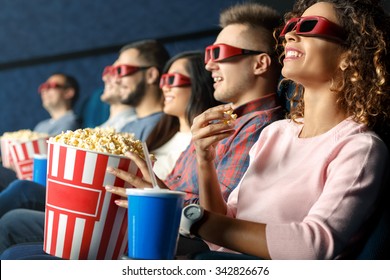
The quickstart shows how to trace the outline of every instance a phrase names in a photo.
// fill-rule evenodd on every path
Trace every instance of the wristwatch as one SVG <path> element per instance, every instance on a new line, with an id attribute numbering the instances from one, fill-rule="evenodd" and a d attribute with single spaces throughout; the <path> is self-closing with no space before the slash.
<path id="1" fill-rule="evenodd" d="M 196 236 L 190 234 L 192 225 L 203 218 L 203 209 L 200 205 L 196 204 L 190 204 L 183 208 L 182 213 L 180 225 L 180 229 L 179 231 L 181 235 L 192 238 Z"/>

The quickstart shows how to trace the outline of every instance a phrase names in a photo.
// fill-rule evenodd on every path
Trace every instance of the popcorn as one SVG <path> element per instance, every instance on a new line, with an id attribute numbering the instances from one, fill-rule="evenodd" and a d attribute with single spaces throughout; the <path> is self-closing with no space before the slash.
<path id="1" fill-rule="evenodd" d="M 233 110 L 227 110 L 229 111 L 225 111 L 224 114 L 230 115 L 231 119 L 229 120 L 223 120 L 224 124 L 230 124 L 232 120 L 236 120 L 237 116 L 237 114 L 233 114 Z"/>
<path id="2" fill-rule="evenodd" d="M 114 130 L 116 129 L 108 128 L 86 128 L 73 131 L 69 130 L 49 139 L 50 142 L 55 142 L 88 150 L 93 151 L 117 155 L 123 156 L 127 152 L 132 152 L 144 159 L 144 155 L 141 141 L 135 139 L 133 134 L 127 133 L 119 133 Z"/>
<path id="3" fill-rule="evenodd" d="M 48 137 L 48 134 L 35 132 L 31 130 L 27 129 L 22 129 L 22 130 L 11 132 L 5 132 L 2 136 L 2 138 L 7 139 L 13 140 L 24 141 L 34 140 L 36 139 Z"/>

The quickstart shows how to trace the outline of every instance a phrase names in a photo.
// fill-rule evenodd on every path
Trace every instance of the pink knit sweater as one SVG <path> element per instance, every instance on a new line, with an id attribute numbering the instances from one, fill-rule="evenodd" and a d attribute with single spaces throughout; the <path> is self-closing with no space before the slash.
<path id="1" fill-rule="evenodd" d="M 288 120 L 278 121 L 266 127 L 250 152 L 251 163 L 239 185 L 231 194 L 228 201 L 228 215 L 241 219 L 265 223 L 267 244 L 272 259 L 333 259 L 342 252 L 353 237 L 358 233 L 364 222 L 372 212 L 388 159 L 388 151 L 383 142 L 365 126 L 347 119 L 322 135 L 310 138 L 297 138 L 302 126 Z"/>

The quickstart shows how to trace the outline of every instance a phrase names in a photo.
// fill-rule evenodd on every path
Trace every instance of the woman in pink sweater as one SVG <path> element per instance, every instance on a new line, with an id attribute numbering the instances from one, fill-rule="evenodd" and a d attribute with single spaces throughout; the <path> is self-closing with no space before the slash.
<path id="1" fill-rule="evenodd" d="M 287 22 L 280 35 L 284 45 L 283 76 L 297 84 L 297 89 L 294 99 L 296 105 L 291 114 L 291 119 L 276 122 L 265 128 L 250 153 L 251 163 L 239 185 L 231 194 L 227 203 L 222 198 L 213 166 L 215 143 L 233 133 L 230 125 L 213 121 L 222 118 L 228 106 L 221 106 L 210 109 L 196 118 L 192 127 L 193 138 L 195 142 L 200 186 L 200 203 L 204 210 L 197 222 L 184 224 L 188 231 L 210 242 L 210 249 L 224 251 L 228 249 L 268 259 L 333 259 L 342 256 L 354 242 L 373 212 L 389 159 L 389 153 L 384 142 L 371 130 L 376 124 L 387 121 L 390 112 L 389 101 L 389 55 L 386 50 L 390 44 L 388 29 L 389 18 L 375 1 L 323 0 L 298 0 L 292 12 L 286 15 Z M 210 60 L 205 67 L 218 74 L 218 65 Z"/>
<path id="2" fill-rule="evenodd" d="M 264 129 L 250 152 L 251 162 L 238 187 L 231 193 L 227 202 L 223 199 L 214 163 L 216 143 L 234 133 L 234 121 L 227 112 L 232 108 L 230 104 L 212 108 L 195 118 L 191 130 L 196 149 L 200 202 L 201 206 L 191 205 L 184 207 L 180 230 L 183 235 L 196 235 L 207 241 L 211 250 L 240 252 L 266 259 L 333 259 L 352 256 L 347 254 L 359 240 L 368 220 L 372 217 L 389 162 L 389 152 L 383 140 L 373 130 L 389 122 L 390 106 L 390 59 L 386 47 L 390 46 L 389 17 L 375 0 L 298 0 L 292 12 L 286 15 L 286 24 L 280 32 L 280 38 L 284 47 L 282 75 L 297 85 L 292 100 L 290 119 L 274 122 Z M 219 89 L 227 87 L 222 66 L 228 67 L 230 62 L 217 60 L 218 53 L 210 52 L 206 68 L 217 78 L 215 87 Z M 130 158 L 138 164 L 144 175 L 144 180 L 116 174 L 137 187 L 151 186 L 145 163 L 133 154 Z M 229 34 L 222 31 L 214 44 L 224 42 Z"/>

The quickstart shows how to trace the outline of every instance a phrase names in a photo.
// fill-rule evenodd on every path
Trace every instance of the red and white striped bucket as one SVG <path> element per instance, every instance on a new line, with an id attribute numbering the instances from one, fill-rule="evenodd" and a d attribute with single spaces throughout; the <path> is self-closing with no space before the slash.
<path id="1" fill-rule="evenodd" d="M 2 165 L 6 168 L 13 168 L 11 154 L 10 146 L 11 144 L 14 140 L 12 139 L 2 137 L 1 140 L 1 153 Z"/>
<path id="2" fill-rule="evenodd" d="M 16 174 L 19 179 L 31 180 L 33 173 L 33 158 L 34 154 L 47 154 L 47 142 L 48 138 L 40 138 L 38 139 L 22 142 L 17 141 L 13 141 L 10 145 L 11 157 L 13 168 L 15 170 Z"/>
<path id="3" fill-rule="evenodd" d="M 48 176 L 47 185 L 44 242 L 44 251 L 58 257 L 68 259 L 119 259 L 127 249 L 127 210 L 117 206 L 114 202 L 119 196 L 106 192 L 104 186 L 111 185 L 126 187 L 130 187 L 127 183 L 106 172 L 107 166 L 111 166 L 142 176 L 137 166 L 128 158 L 114 155 L 94 152 L 57 143 L 49 142 L 48 159 Z"/>

